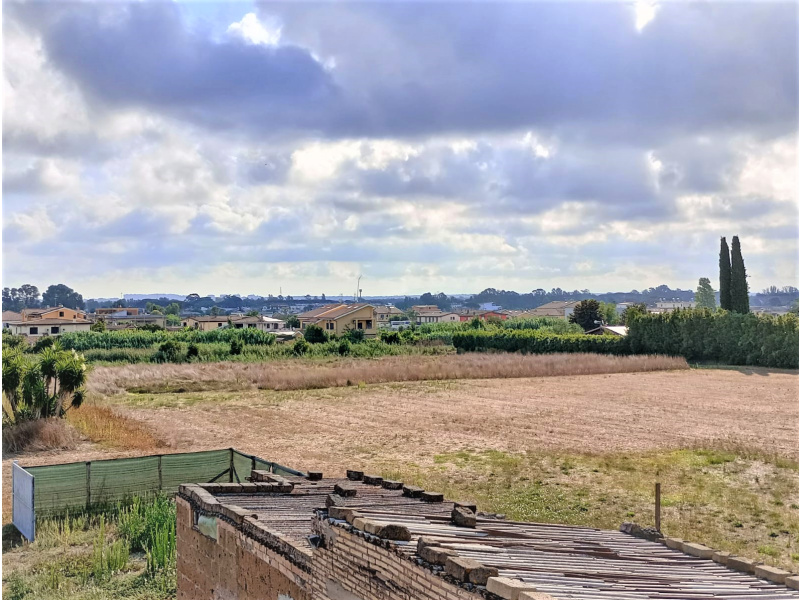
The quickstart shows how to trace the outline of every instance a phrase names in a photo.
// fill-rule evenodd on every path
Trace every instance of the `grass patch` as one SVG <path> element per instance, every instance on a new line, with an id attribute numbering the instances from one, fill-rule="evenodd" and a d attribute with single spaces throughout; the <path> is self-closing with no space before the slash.
<path id="1" fill-rule="evenodd" d="M 106 406 L 86 403 L 78 409 L 71 410 L 67 414 L 67 419 L 71 425 L 90 440 L 103 446 L 122 449 L 150 450 L 165 446 L 164 441 L 157 439 L 149 429 L 137 421 L 119 414 Z"/>
<path id="2" fill-rule="evenodd" d="M 83 600 L 110 600 L 120 598 L 132 600 L 172 600 L 176 593 L 175 548 L 175 507 L 172 501 L 164 497 L 157 497 L 146 501 L 135 499 L 130 507 L 115 506 L 102 513 L 77 513 L 61 518 L 42 519 L 37 525 L 37 539 L 34 543 L 20 542 L 9 528 L 4 528 L 3 597 L 18 600 Z M 142 532 L 155 532 L 148 536 Z"/>
<path id="3" fill-rule="evenodd" d="M 662 482 L 662 529 L 666 534 L 694 541 L 796 571 L 798 566 L 797 464 L 776 463 L 749 455 L 744 457 L 728 450 L 706 448 L 633 454 L 591 455 L 532 452 L 518 454 L 465 448 L 461 450 L 434 456 L 434 468 L 384 466 L 381 475 L 445 493 L 450 498 L 476 502 L 480 510 L 504 514 L 516 520 L 573 524 L 615 529 L 624 521 L 631 520 L 651 527 L 654 523 L 654 482 Z"/>
<path id="4" fill-rule="evenodd" d="M 23 422 L 16 424 L 3 426 L 2 435 L 2 447 L 4 453 L 16 453 L 24 451 L 60 450 L 73 449 L 80 440 L 80 436 L 67 422 L 59 418 L 50 418 Z"/>

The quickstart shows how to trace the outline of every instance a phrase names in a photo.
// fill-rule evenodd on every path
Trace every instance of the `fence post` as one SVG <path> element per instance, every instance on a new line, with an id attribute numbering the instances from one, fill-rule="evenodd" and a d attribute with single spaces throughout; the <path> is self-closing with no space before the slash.
<path id="1" fill-rule="evenodd" d="M 660 532 L 661 530 L 661 486 L 660 482 L 656 482 L 655 487 L 655 526 L 657 531 Z"/>
<path id="2" fill-rule="evenodd" d="M 251 477 L 252 475 L 252 471 L 256 469 L 256 459 L 254 455 L 251 455 Z"/>
<path id="3" fill-rule="evenodd" d="M 159 492 L 163 492 L 162 466 L 162 455 L 158 455 L 158 488 Z"/>
<path id="4" fill-rule="evenodd" d="M 234 471 L 234 449 L 230 447 L 230 454 L 229 475 L 229 480 L 232 484 L 233 483 Z"/>
<path id="5" fill-rule="evenodd" d="M 89 509 L 91 505 L 91 462 L 87 460 L 86 465 L 86 494 L 87 498 L 86 505 L 87 509 Z"/>

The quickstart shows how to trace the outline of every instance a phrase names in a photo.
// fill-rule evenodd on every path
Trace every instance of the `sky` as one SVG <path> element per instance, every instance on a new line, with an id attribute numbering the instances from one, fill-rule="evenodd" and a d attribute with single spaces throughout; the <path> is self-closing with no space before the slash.
<path id="1" fill-rule="evenodd" d="M 488 287 L 526 292 L 538 288 L 626 291 L 661 285 L 693 290 L 701 276 L 717 282 L 719 237 L 739 234 L 752 292 L 770 285 L 798 285 L 798 7 L 796 3 L 406 2 L 249 3 L 167 2 L 10 2 L 3 3 L 3 286 L 67 284 L 87 297 L 113 297 L 125 293 L 353 294 L 359 274 L 364 295 L 477 292 Z"/>

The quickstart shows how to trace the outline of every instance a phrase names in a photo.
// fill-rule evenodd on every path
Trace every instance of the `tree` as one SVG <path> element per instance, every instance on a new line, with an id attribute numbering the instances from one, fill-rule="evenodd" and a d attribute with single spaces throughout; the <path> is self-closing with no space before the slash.
<path id="1" fill-rule="evenodd" d="M 40 305 L 38 288 L 30 284 L 24 284 L 18 288 L 4 288 L 2 291 L 2 309 L 18 312 L 26 308 L 33 308 Z"/>
<path id="2" fill-rule="evenodd" d="M 49 286 L 46 291 L 42 294 L 42 304 L 53 307 L 60 306 L 73 309 L 83 309 L 85 305 L 82 295 L 76 292 L 71 288 L 63 284 Z"/>
<path id="3" fill-rule="evenodd" d="M 163 311 L 164 314 L 169 315 L 180 315 L 180 306 L 177 302 L 173 302 L 166 306 L 166 307 Z"/>
<path id="4" fill-rule="evenodd" d="M 720 287 L 720 307 L 725 310 L 731 310 L 731 262 L 729 249 L 725 237 L 722 237 L 720 243 L 719 267 Z"/>
<path id="5" fill-rule="evenodd" d="M 619 320 L 619 316 L 616 309 L 616 304 L 611 302 L 600 302 L 600 312 L 602 319 L 603 323 L 607 325 L 614 325 L 618 324 Z"/>
<path id="6" fill-rule="evenodd" d="M 218 316 L 222 313 L 222 309 L 216 305 L 211 307 L 210 314 L 212 316 Z"/>
<path id="7" fill-rule="evenodd" d="M 600 305 L 598 301 L 589 299 L 581 301 L 576 304 L 568 320 L 572 323 L 576 323 L 582 327 L 586 331 L 596 328 L 601 323 Z"/>
<path id="8" fill-rule="evenodd" d="M 695 293 L 695 301 L 698 308 L 707 308 L 712 310 L 716 310 L 716 304 L 715 293 L 708 278 L 700 278 L 699 280 L 697 289 Z"/>
<path id="9" fill-rule="evenodd" d="M 14 422 L 52 417 L 63 417 L 70 408 L 80 406 L 85 396 L 83 387 L 86 380 L 87 366 L 84 357 L 73 351 L 63 350 L 57 343 L 31 357 L 16 350 L 3 352 L 2 362 L 2 390 L 9 402 L 4 407 L 7 417 Z"/>
<path id="10" fill-rule="evenodd" d="M 310 343 L 323 343 L 328 341 L 328 337 L 325 331 L 318 325 L 310 324 L 305 329 L 303 333 L 305 340 Z"/>
<path id="11" fill-rule="evenodd" d="M 257 317 L 260 315 L 259 311 L 255 310 L 251 310 L 246 313 L 246 316 L 251 317 Z"/>
<path id="12" fill-rule="evenodd" d="M 647 314 L 647 307 L 645 303 L 637 303 L 629 306 L 622 312 L 621 319 L 622 324 L 626 325 L 626 326 L 630 325 L 631 321 L 639 315 L 643 315 Z"/>
<path id="13" fill-rule="evenodd" d="M 299 318 L 295 315 L 289 315 L 286 319 L 286 326 L 293 329 L 297 329 L 300 328 L 300 322 Z"/>
<path id="14" fill-rule="evenodd" d="M 106 325 L 104 320 L 98 320 L 90 326 L 90 330 L 94 332 L 102 332 L 106 331 Z"/>
<path id="15" fill-rule="evenodd" d="M 173 327 L 176 326 L 180 326 L 181 320 L 179 316 L 174 314 L 167 314 L 166 317 L 166 324 Z"/>
<path id="16" fill-rule="evenodd" d="M 191 293 L 185 297 L 185 302 L 188 303 L 192 303 L 200 300 L 201 297 L 196 293 Z"/>
<path id="17" fill-rule="evenodd" d="M 732 240 L 731 251 L 731 273 L 730 288 L 731 310 L 739 313 L 746 314 L 750 312 L 749 303 L 748 286 L 746 278 L 747 277 L 738 236 L 734 236 Z"/>

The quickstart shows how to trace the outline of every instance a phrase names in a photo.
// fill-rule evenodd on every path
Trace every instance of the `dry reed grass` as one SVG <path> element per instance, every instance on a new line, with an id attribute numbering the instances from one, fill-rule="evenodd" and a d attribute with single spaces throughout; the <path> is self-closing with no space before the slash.
<path id="1" fill-rule="evenodd" d="M 67 415 L 68 421 L 82 434 L 93 442 L 103 445 L 120 449 L 141 450 L 149 450 L 165 446 L 163 441 L 155 436 L 152 431 L 140 422 L 117 413 L 108 407 L 91 404 L 84 404 L 81 408 L 69 411 Z"/>
<path id="2" fill-rule="evenodd" d="M 376 359 L 336 359 L 324 361 L 304 361 L 292 360 L 261 363 L 141 364 L 96 368 L 90 376 L 88 388 L 94 394 L 110 395 L 133 391 L 152 393 L 214 390 L 223 387 L 228 390 L 253 388 L 279 390 L 313 389 L 364 384 L 431 380 L 476 379 L 588 375 L 688 369 L 688 365 L 683 358 L 660 356 L 618 356 L 591 354 L 568 354 L 528 355 L 500 353 L 472 353 L 463 355 L 424 356 L 395 356 Z"/>
<path id="3" fill-rule="evenodd" d="M 75 448 L 80 440 L 78 432 L 62 419 L 53 418 L 28 421 L 17 424 L 3 427 L 2 434 L 2 447 L 4 453 L 16 453 L 24 451 L 66 450 Z"/>

